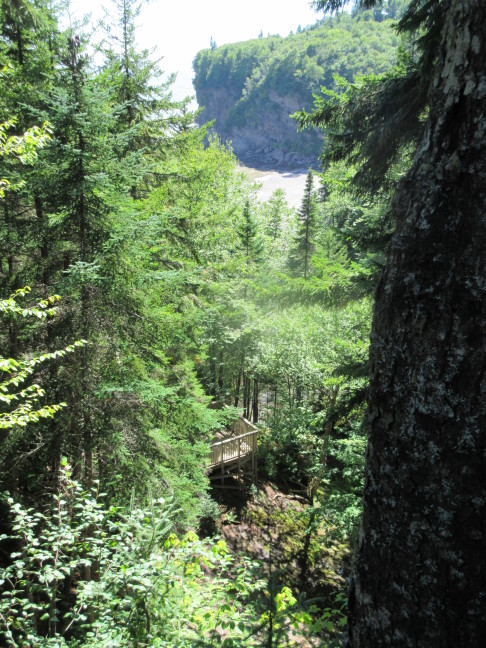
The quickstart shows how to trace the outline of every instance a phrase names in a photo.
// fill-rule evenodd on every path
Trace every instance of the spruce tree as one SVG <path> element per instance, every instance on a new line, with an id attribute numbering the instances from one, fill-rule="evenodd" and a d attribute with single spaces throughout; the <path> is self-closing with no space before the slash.
<path id="1" fill-rule="evenodd" d="M 310 169 L 307 175 L 303 199 L 299 213 L 299 217 L 297 229 L 289 256 L 289 267 L 294 273 L 303 276 L 306 280 L 310 273 L 310 266 L 315 246 L 314 238 L 316 226 L 316 221 L 317 203 L 313 188 L 314 177 L 313 173 Z"/>
<path id="2" fill-rule="evenodd" d="M 193 114 L 187 111 L 187 101 L 177 102 L 172 100 L 171 87 L 176 75 L 169 75 L 165 80 L 159 65 L 160 60 L 152 58 L 154 52 L 146 49 L 139 50 L 136 45 L 136 21 L 140 13 L 143 2 L 136 0 L 112 0 L 113 16 L 107 18 L 105 26 L 107 34 L 101 80 L 110 96 L 117 123 L 117 138 L 116 153 L 120 159 L 123 171 L 131 175 L 134 183 L 130 190 L 133 198 L 146 196 L 150 186 L 157 186 L 158 180 L 154 175 L 154 166 L 170 157 L 169 153 L 180 144 L 176 135 L 192 121 Z"/>
<path id="3" fill-rule="evenodd" d="M 282 232 L 283 221 L 285 217 L 289 217 L 290 209 L 286 201 L 285 192 L 283 189 L 279 188 L 273 192 L 269 200 L 265 203 L 264 208 L 267 213 L 266 234 L 274 241 L 279 238 Z"/>
<path id="4" fill-rule="evenodd" d="M 237 231 L 239 239 L 239 248 L 244 254 L 247 268 L 260 262 L 263 257 L 264 246 L 263 241 L 259 232 L 259 228 L 251 209 L 249 200 L 247 200 L 243 209 L 242 222 Z"/>
<path id="5" fill-rule="evenodd" d="M 9 135 L 21 136 L 27 129 L 42 126 L 46 116 L 41 114 L 45 104 L 44 99 L 50 89 L 54 73 L 53 51 L 55 47 L 56 21 L 48 2 L 42 1 L 34 3 L 20 0 L 12 3 L 6 2 L 0 3 L 0 31 L 2 35 L 2 43 L 0 47 L 0 79 L 2 90 L 0 101 L 0 121 L 10 121 Z M 47 255 L 45 221 L 38 209 L 37 193 L 34 180 L 38 169 L 19 164 L 15 159 L 3 158 L 0 163 L 3 167 L 12 184 L 20 183 L 18 191 L 7 193 L 0 209 L 0 260 L 0 271 L 5 288 L 10 291 L 27 284 L 33 287 L 42 277 L 39 266 L 32 273 L 33 266 L 25 260 L 41 257 L 43 264 Z M 41 288 L 36 294 L 46 294 Z M 11 347 L 12 356 L 17 352 Z"/>

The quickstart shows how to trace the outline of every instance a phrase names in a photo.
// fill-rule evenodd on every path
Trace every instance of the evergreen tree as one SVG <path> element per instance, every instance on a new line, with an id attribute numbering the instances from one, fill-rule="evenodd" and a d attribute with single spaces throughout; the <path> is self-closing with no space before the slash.
<path id="1" fill-rule="evenodd" d="M 243 254 L 244 268 L 242 274 L 244 278 L 244 287 L 243 294 L 245 301 L 248 295 L 248 281 L 252 279 L 255 275 L 256 266 L 260 264 L 263 259 L 264 245 L 263 239 L 259 231 L 258 225 L 250 207 L 250 201 L 246 200 L 243 210 L 242 221 L 236 231 L 238 238 L 238 248 Z"/>
<path id="2" fill-rule="evenodd" d="M 7 286 L 42 283 L 40 294 L 63 294 L 59 316 L 39 333 L 11 318 L 7 339 L 14 358 L 41 347 L 54 352 L 76 338 L 88 339 L 76 363 L 67 361 L 62 367 L 50 366 L 40 377 L 42 385 L 49 384 L 53 399 L 69 404 L 56 421 L 41 422 L 34 430 L 28 427 L 2 455 L 2 486 L 30 501 L 44 496 L 47 484 L 55 486 L 62 455 L 68 456 L 76 473 L 87 485 L 97 477 L 113 498 L 124 501 L 128 494 L 117 486 L 124 475 L 133 482 L 139 494 L 169 483 L 176 493 L 187 522 L 195 517 L 206 485 L 205 466 L 209 429 L 220 426 L 217 414 L 208 414 L 205 397 L 195 374 L 195 358 L 202 353 L 195 332 L 199 322 L 197 294 L 202 286 L 201 269 L 207 262 L 220 262 L 235 249 L 235 219 L 241 196 L 234 173 L 235 159 L 214 142 L 204 149 L 205 129 L 195 128 L 190 113 L 178 114 L 165 84 L 157 88 L 153 75 L 155 69 L 146 53 L 138 53 L 134 44 L 132 2 L 122 3 L 122 48 L 107 51 L 107 64 L 98 71 L 88 56 L 86 39 L 69 31 L 62 35 L 53 29 L 24 50 L 23 65 L 17 62 L 17 49 L 6 40 L 0 45 L 0 61 L 9 63 L 0 109 L 4 115 L 12 111 L 21 123 L 49 121 L 51 136 L 33 169 L 14 167 L 11 160 L 0 159 L 0 176 L 21 188 L 1 205 L 10 239 L 1 241 L 1 272 Z M 18 86 L 28 89 L 41 65 L 46 67 L 28 105 L 20 105 Z M 128 52 L 128 76 L 125 69 L 123 53 Z"/>
<path id="3" fill-rule="evenodd" d="M 289 266 L 291 270 L 297 274 L 303 275 L 304 279 L 307 279 L 310 273 L 310 266 L 315 246 L 314 238 L 315 234 L 316 224 L 317 203 L 313 188 L 314 177 L 313 172 L 309 170 L 307 176 L 301 207 L 299 211 L 299 218 L 296 232 L 292 248 L 289 257 Z"/>
<path id="4" fill-rule="evenodd" d="M 168 150 L 176 143 L 171 136 L 179 130 L 184 119 L 179 116 L 178 111 L 185 107 L 185 103 L 176 103 L 172 101 L 170 87 L 174 80 L 174 74 L 162 81 L 163 74 L 159 66 L 159 61 L 151 59 L 153 52 L 146 49 L 139 51 L 136 46 L 136 20 L 139 15 L 143 3 L 138 0 L 112 0 L 114 15 L 105 25 L 107 32 L 107 45 L 104 49 L 105 60 L 102 71 L 101 81 L 110 95 L 117 126 L 116 153 L 120 160 L 122 173 L 129 174 L 132 179 L 131 194 L 135 199 L 146 185 L 151 183 L 154 164 L 166 158 Z"/>
<path id="5" fill-rule="evenodd" d="M 51 119 L 52 141 L 39 158 L 40 170 L 32 180 L 35 193 L 33 197 L 37 219 L 43 222 L 48 237 L 44 242 L 43 280 L 49 288 L 66 296 L 62 315 L 49 330 L 50 343 L 54 348 L 69 335 L 87 340 L 90 344 L 82 350 L 79 365 L 63 371 L 62 387 L 54 373 L 51 378 L 63 392 L 61 397 L 70 403 L 68 426 L 65 420 L 46 431 L 46 461 L 54 475 L 63 452 L 68 453 L 88 485 L 93 477 L 93 457 L 97 427 L 94 391 L 99 380 L 99 372 L 95 367 L 96 350 L 93 342 L 100 334 L 101 311 L 100 306 L 103 247 L 108 237 L 111 208 L 109 196 L 114 186 L 109 161 L 112 157 L 111 119 L 106 94 L 94 81 L 85 49 L 86 41 L 68 31 L 59 50 L 56 71 L 55 84 L 45 100 L 44 115 Z"/>
<path id="6" fill-rule="evenodd" d="M 247 268 L 260 262 L 263 258 L 264 246 L 263 241 L 259 232 L 259 228 L 251 209 L 249 200 L 247 200 L 244 206 L 241 225 L 237 230 L 239 241 L 239 248 L 244 254 Z"/>
<path id="7" fill-rule="evenodd" d="M 340 129 L 337 156 L 360 154 L 363 184 L 367 189 L 376 185 L 404 147 L 417 143 L 414 164 L 399 186 L 392 204 L 397 225 L 388 250 L 386 265 L 377 288 L 370 352 L 371 376 L 369 399 L 370 428 L 364 497 L 364 512 L 356 566 L 349 598 L 349 643 L 352 648 L 380 648 L 386 646 L 478 646 L 485 642 L 486 620 L 481 607 L 486 595 L 486 575 L 483 557 L 486 511 L 486 476 L 483 463 L 485 426 L 484 349 L 486 322 L 482 285 L 486 270 L 486 224 L 484 206 L 486 167 L 486 137 L 477 126 L 486 114 L 485 71 L 486 16 L 483 0 L 441 2 L 413 0 L 400 23 L 401 30 L 422 30 L 418 52 L 397 75 L 370 81 L 348 106 L 344 123 L 354 122 L 354 131 Z M 385 131 L 355 119 L 367 103 L 371 122 L 382 122 L 388 114 Z M 345 3 L 336 0 L 319 2 L 326 9 L 336 9 Z"/>
<path id="8" fill-rule="evenodd" d="M 33 126 L 41 126 L 46 117 L 40 115 L 54 75 L 53 52 L 56 46 L 56 20 L 48 2 L 20 1 L 0 4 L 0 30 L 3 36 L 0 48 L 0 77 L 2 88 L 0 103 L 0 119 L 9 121 L 9 135 L 20 135 Z M 30 180 L 36 176 L 37 169 L 19 165 L 17 161 L 7 158 L 0 162 L 5 167 L 6 173 L 13 184 L 19 183 L 25 186 L 14 193 L 7 194 L 0 209 L 0 256 L 6 261 L 5 265 L 0 262 L 0 272 L 7 290 L 13 291 L 20 286 L 27 285 L 33 286 L 43 277 L 38 267 L 32 274 L 32 265 L 26 259 L 41 257 L 43 263 L 46 256 L 46 225 L 41 213 L 37 213 L 37 204 L 32 194 L 33 184 Z M 10 350 L 15 357 L 18 350 L 18 344 L 14 341 Z M 46 294 L 42 287 L 36 294 Z"/>
<path id="9" fill-rule="evenodd" d="M 289 215 L 290 211 L 285 198 L 285 191 L 280 188 L 273 192 L 269 200 L 265 203 L 264 208 L 267 213 L 266 234 L 274 241 L 278 239 L 282 232 L 283 219 Z"/>

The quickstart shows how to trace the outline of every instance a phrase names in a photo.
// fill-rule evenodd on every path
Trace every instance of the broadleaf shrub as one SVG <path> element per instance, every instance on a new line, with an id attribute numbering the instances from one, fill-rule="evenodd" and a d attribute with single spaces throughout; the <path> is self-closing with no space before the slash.
<path id="1" fill-rule="evenodd" d="M 61 471 L 60 488 L 45 511 L 29 510 L 5 494 L 11 515 L 10 534 L 0 537 L 3 553 L 10 549 L 9 563 L 0 568 L 0 644 L 12 647 L 45 646 L 79 648 L 107 646 L 192 646 L 203 645 L 258 646 L 258 593 L 265 589 L 265 581 L 260 578 L 260 566 L 253 561 L 231 557 L 223 540 L 201 541 L 193 531 L 180 538 L 173 531 L 174 506 L 161 497 L 145 507 L 134 506 L 124 509 L 105 504 L 103 495 L 95 490 L 87 491 L 72 477 L 69 464 L 64 460 Z"/>

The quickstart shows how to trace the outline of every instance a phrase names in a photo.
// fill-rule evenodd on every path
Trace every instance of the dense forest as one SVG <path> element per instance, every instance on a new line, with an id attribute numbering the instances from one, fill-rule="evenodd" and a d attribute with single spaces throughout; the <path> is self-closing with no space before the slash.
<path id="1" fill-rule="evenodd" d="M 485 627 L 484 519 L 485 333 L 484 293 L 485 251 L 485 10 L 481 0 L 413 0 L 403 14 L 403 3 L 324 19 L 326 30 L 362 30 L 361 40 L 375 39 L 375 26 L 396 11 L 396 57 L 381 69 L 360 60 L 362 75 L 352 79 L 354 67 L 295 115 L 300 129 L 319 128 L 325 135 L 322 172 L 309 171 L 300 209 L 290 209 L 281 190 L 260 204 L 233 154 L 187 106 L 172 100 L 171 84 L 149 52 L 136 47 L 136 25 L 141 5 L 135 0 L 113 0 L 95 47 L 81 25 L 64 26 L 62 7 L 48 0 L 0 1 L 0 344 L 0 643 L 9 647 L 167 646 L 349 646 L 353 648 L 483 646 Z M 243 418 L 258 427 L 258 476 L 211 474 L 211 445 Z M 342 0 L 322 0 L 315 7 L 330 11 L 342 9 Z M 313 39 L 320 27 L 298 36 Z M 258 39 L 263 48 L 277 38 Z"/>
<path id="2" fill-rule="evenodd" d="M 194 85 L 199 106 L 203 107 L 199 122 L 214 120 L 214 127 L 223 141 L 230 140 L 236 154 L 244 163 L 256 167 L 302 168 L 315 167 L 323 146 L 321 130 L 313 129 L 298 134 L 295 122 L 289 116 L 297 110 L 312 108 L 315 94 L 320 92 L 321 87 L 334 88 L 336 76 L 351 81 L 359 75 L 384 73 L 395 64 L 401 39 L 393 27 L 406 6 L 405 2 L 394 0 L 384 9 L 367 10 L 359 9 L 352 14 L 342 13 L 322 18 L 314 25 L 302 28 L 286 37 L 270 35 L 249 41 L 213 47 L 199 52 L 194 61 Z"/>

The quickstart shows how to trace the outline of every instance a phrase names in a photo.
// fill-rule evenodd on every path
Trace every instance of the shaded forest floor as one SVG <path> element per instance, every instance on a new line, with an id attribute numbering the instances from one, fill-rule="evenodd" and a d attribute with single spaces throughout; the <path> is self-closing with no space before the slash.
<path id="1" fill-rule="evenodd" d="M 232 553 L 241 553 L 262 562 L 263 577 L 268 580 L 270 593 L 273 597 L 283 587 L 290 587 L 295 596 L 302 601 L 315 601 L 321 609 L 336 608 L 336 596 L 346 592 L 351 565 L 351 555 L 349 545 L 332 538 L 323 520 L 313 524 L 312 509 L 304 498 L 291 492 L 284 492 L 273 482 L 259 482 L 257 490 L 244 492 L 232 490 L 217 490 L 214 494 L 222 511 L 221 524 L 221 535 Z M 293 639 L 298 646 L 322 646 L 323 644 L 296 634 Z M 325 645 L 340 647 L 342 638 L 338 632 L 331 642 Z"/>

